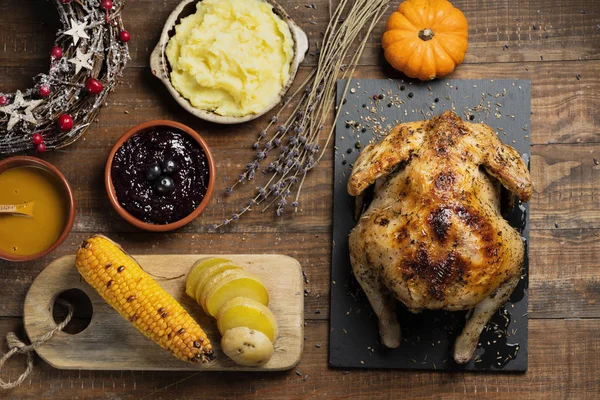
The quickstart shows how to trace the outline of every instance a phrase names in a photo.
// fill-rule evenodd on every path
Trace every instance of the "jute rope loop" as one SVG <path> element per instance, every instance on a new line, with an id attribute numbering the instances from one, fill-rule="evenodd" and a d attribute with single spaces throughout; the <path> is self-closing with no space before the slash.
<path id="1" fill-rule="evenodd" d="M 9 349 L 9 351 L 3 355 L 0 361 L 0 371 L 1 371 L 6 361 L 16 354 L 27 354 L 26 369 L 16 380 L 6 382 L 0 378 L 0 389 L 7 390 L 14 388 L 22 384 L 24 381 L 31 373 L 33 369 L 33 358 L 35 350 L 53 337 L 57 332 L 62 331 L 71 320 L 75 311 L 71 304 L 61 299 L 57 299 L 57 303 L 67 308 L 68 312 L 65 319 L 53 329 L 29 345 L 27 345 L 20 340 L 14 332 L 9 332 L 6 337 Z"/>

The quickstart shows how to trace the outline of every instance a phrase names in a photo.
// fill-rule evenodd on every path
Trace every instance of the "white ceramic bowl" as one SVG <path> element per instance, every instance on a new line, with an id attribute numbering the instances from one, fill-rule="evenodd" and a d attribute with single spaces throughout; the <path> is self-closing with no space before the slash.
<path id="1" fill-rule="evenodd" d="M 289 79 L 277 98 L 258 113 L 250 114 L 242 117 L 222 116 L 210 111 L 196 108 L 174 88 L 170 80 L 170 67 L 164 51 L 170 39 L 174 35 L 175 27 L 181 19 L 195 12 L 197 3 L 203 0 L 184 0 L 176 7 L 167 20 L 158 43 L 151 55 L 150 62 L 152 73 L 163 82 L 173 97 L 182 107 L 195 116 L 208 121 L 224 124 L 234 124 L 249 121 L 259 117 L 274 108 L 281 100 L 290 88 L 296 76 L 299 66 L 304 59 L 309 47 L 307 35 L 287 14 L 283 8 L 273 0 L 263 0 L 273 6 L 274 12 L 288 24 L 294 41 L 294 56 L 292 60 Z"/>

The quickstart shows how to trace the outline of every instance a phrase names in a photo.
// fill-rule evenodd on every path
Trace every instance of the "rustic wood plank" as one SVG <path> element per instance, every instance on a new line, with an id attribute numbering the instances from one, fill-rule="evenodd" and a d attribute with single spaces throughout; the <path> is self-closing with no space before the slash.
<path id="1" fill-rule="evenodd" d="M 532 147 L 531 169 L 534 186 L 534 192 L 531 202 L 530 222 L 533 229 L 571 228 L 595 228 L 600 226 L 600 195 L 600 167 L 597 163 L 599 149 L 597 145 L 583 145 L 572 144 L 568 145 L 552 145 Z"/>
<path id="2" fill-rule="evenodd" d="M 54 44 L 57 30 L 62 28 L 54 3 L 49 1 L 9 1 L 0 3 L 0 14 L 2 22 L 2 29 L 0 33 L 0 66 L 29 66 L 34 68 L 35 73 L 48 73 L 50 51 Z M 2 81 L 7 80 L 4 75 Z"/>
<path id="3" fill-rule="evenodd" d="M 600 270 L 596 267 L 600 256 L 600 229 L 532 230 L 530 240 L 530 319 L 545 318 L 600 318 Z M 306 275 L 305 319 L 329 319 L 330 258 L 331 254 L 331 233 L 284 233 L 215 234 L 187 233 L 172 233 L 159 235 L 144 233 L 106 233 L 131 253 L 160 254 L 238 253 L 244 252 L 287 255 L 298 259 Z M 50 255 L 27 265 L 0 261 L 0 287 L 4 287 L 4 295 L 0 304 L 0 316 L 22 316 L 23 304 L 28 288 L 39 272 L 54 259 L 66 255 L 73 254 L 78 244 L 87 237 L 89 233 L 72 233 L 63 245 Z"/>
<path id="4" fill-rule="evenodd" d="M 176 398 L 181 400 L 196 399 L 200 396 L 218 399 L 256 397 L 263 399 L 299 398 L 307 397 L 333 399 L 351 398 L 362 399 L 387 398 L 393 393 L 401 393 L 403 398 L 418 399 L 460 399 L 473 397 L 479 399 L 504 399 L 525 398 L 533 400 L 567 398 L 590 400 L 597 398 L 600 388 L 597 372 L 600 368 L 600 343 L 596 339 L 600 324 L 600 320 L 561 320 L 534 320 L 530 321 L 529 370 L 524 374 L 484 374 L 476 373 L 404 372 L 385 370 L 369 371 L 329 369 L 327 365 L 327 348 L 328 326 L 326 321 L 309 322 L 305 328 L 306 346 L 301 363 L 293 371 L 258 375 L 250 372 L 220 374 L 210 373 L 64 371 L 56 370 L 37 358 L 33 374 L 22 386 L 9 392 L 9 397 L 14 400 L 38 398 L 64 398 L 95 399 L 99 398 L 140 399 Z M 15 379 L 23 370 L 23 357 L 9 361 L 2 375 L 3 379 Z M 15 318 L 1 318 L 0 332 L 21 331 L 21 322 Z"/>
<path id="5" fill-rule="evenodd" d="M 562 230 L 553 229 L 530 231 L 530 254 L 529 313 L 530 320 L 540 318 L 600 318 L 600 272 L 598 268 L 598 260 L 600 260 L 600 229 L 584 229 Z"/>
<path id="6" fill-rule="evenodd" d="M 527 1 L 505 0 L 490 2 L 479 2 L 476 7 L 470 0 L 456 0 L 452 3 L 464 12 L 469 24 L 469 47 L 464 64 L 499 62 L 539 62 L 546 61 L 599 59 L 600 48 L 597 44 L 600 32 L 596 25 L 600 22 L 597 5 L 593 3 L 585 4 L 575 0 L 531 0 Z M 48 53 L 52 45 L 56 30 L 60 27 L 52 5 L 33 0 L 14 2 L 4 2 L 0 4 L 0 13 L 3 17 L 3 34 L 0 38 L 6 50 L 0 53 L 0 65 L 21 66 L 25 60 L 32 65 L 46 65 Z M 148 65 L 149 54 L 156 44 L 161 30 L 168 16 L 180 1 L 172 0 L 158 2 L 151 0 L 126 1 L 123 17 L 126 27 L 132 34 L 130 45 L 132 60 L 129 66 L 144 67 Z M 317 0 L 299 3 L 293 0 L 278 0 L 288 13 L 308 34 L 311 41 L 311 53 L 307 60 L 307 65 L 313 65 L 317 62 L 314 53 L 329 19 L 329 0 Z M 386 23 L 381 22 L 374 31 L 365 50 L 361 65 L 377 65 L 382 61 L 380 39 Z M 399 2 L 393 2 L 382 20 L 386 21 Z M 312 3 L 316 5 L 315 9 L 304 6 Z M 330 2 L 335 6 L 339 2 L 334 0 Z"/>

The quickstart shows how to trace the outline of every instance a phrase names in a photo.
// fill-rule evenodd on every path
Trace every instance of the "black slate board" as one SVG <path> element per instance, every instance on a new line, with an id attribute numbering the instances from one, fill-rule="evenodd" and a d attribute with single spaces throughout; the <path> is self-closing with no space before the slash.
<path id="1" fill-rule="evenodd" d="M 507 303 L 493 318 L 482 334 L 473 360 L 463 366 L 453 362 L 452 349 L 455 337 L 463 328 L 466 312 L 425 311 L 420 314 L 412 314 L 399 304 L 398 317 L 402 328 L 403 340 L 399 349 L 387 349 L 380 345 L 376 317 L 362 291 L 352 275 L 348 251 L 347 237 L 354 224 L 354 200 L 346 191 L 347 180 L 360 149 L 370 142 L 379 140 L 397 123 L 428 119 L 447 110 L 453 110 L 464 119 L 485 123 L 495 129 L 502 141 L 516 148 L 528 163 L 530 152 L 529 128 L 530 120 L 530 81 L 516 80 L 440 80 L 424 83 L 399 80 L 351 80 L 336 126 L 335 177 L 334 192 L 332 275 L 331 298 L 330 366 L 347 368 L 384 368 L 438 370 L 527 371 L 528 254 L 525 262 L 523 278 Z M 510 224 L 520 230 L 527 246 L 529 205 L 517 203 L 508 217 Z M 337 83 L 337 98 L 338 108 L 347 83 L 346 79 Z"/>

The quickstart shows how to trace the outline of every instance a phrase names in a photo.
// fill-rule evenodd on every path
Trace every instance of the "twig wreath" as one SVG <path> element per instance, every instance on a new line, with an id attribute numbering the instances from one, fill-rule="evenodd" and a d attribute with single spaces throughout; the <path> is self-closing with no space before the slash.
<path id="1" fill-rule="evenodd" d="M 64 29 L 58 31 L 56 42 L 50 53 L 50 68 L 48 74 L 40 74 L 34 77 L 35 86 L 22 92 L 18 90 L 12 94 L 0 94 L 0 154 L 9 154 L 35 148 L 40 154 L 48 149 L 57 149 L 73 143 L 84 133 L 96 116 L 109 93 L 116 84 L 129 57 L 127 44 L 131 35 L 124 29 L 121 15 L 123 0 L 54 0 Z"/>

